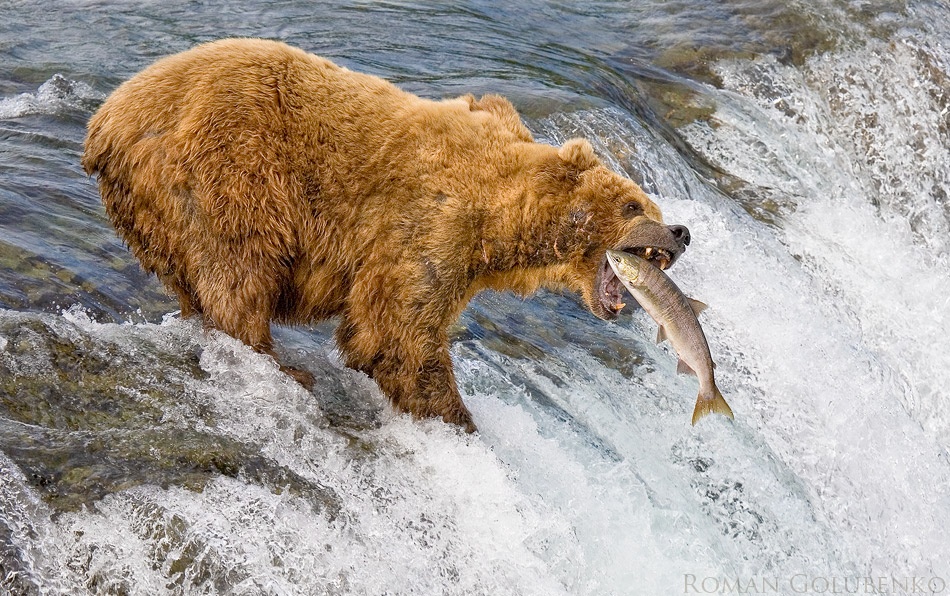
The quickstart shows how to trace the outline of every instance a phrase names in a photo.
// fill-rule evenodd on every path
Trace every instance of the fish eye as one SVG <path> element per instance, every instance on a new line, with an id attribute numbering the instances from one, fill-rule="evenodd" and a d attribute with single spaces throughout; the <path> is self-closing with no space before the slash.
<path id="1" fill-rule="evenodd" d="M 621 211 L 623 217 L 629 219 L 644 214 L 643 208 L 638 202 L 634 201 L 630 201 L 622 206 Z"/>

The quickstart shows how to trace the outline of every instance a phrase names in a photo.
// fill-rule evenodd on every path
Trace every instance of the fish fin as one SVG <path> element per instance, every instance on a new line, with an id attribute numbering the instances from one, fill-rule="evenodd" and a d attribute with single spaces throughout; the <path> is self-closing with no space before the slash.
<path id="1" fill-rule="evenodd" d="M 697 376 L 695 371 L 684 361 L 681 359 L 679 359 L 677 365 L 677 374 L 685 374 L 693 376 Z"/>
<path id="2" fill-rule="evenodd" d="M 664 326 L 660 325 L 658 331 L 656 341 L 657 344 L 661 343 L 667 339 L 667 337 Z"/>
<path id="3" fill-rule="evenodd" d="M 718 413 L 734 420 L 734 415 L 730 407 L 721 394 L 717 387 L 713 386 L 713 393 L 711 397 L 705 396 L 701 392 L 697 399 L 692 418 L 692 425 L 694 425 L 705 416 L 711 413 Z"/>
<path id="4" fill-rule="evenodd" d="M 698 300 L 686 297 L 694 313 L 698 317 L 706 308 L 707 310 L 708 305 Z"/>

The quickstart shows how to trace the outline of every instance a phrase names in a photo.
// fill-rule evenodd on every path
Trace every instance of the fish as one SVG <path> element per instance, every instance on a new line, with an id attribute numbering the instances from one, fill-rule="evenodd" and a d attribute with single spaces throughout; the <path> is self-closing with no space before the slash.
<path id="1" fill-rule="evenodd" d="M 659 326 L 657 338 L 657 344 L 668 339 L 678 355 L 677 373 L 695 375 L 701 383 L 692 418 L 693 425 L 710 413 L 718 413 L 734 419 L 733 412 L 717 387 L 714 374 L 715 365 L 712 359 L 706 338 L 697 317 L 706 307 L 705 303 L 688 298 L 664 272 L 646 260 L 630 253 L 610 250 L 607 254 L 608 262 L 618 278 Z"/>

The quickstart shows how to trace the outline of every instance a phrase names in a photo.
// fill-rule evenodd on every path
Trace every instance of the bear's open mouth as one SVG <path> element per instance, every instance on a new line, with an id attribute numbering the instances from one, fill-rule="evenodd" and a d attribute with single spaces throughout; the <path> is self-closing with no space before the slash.
<path id="1" fill-rule="evenodd" d="M 623 301 L 624 293 L 624 285 L 611 268 L 605 256 L 599 272 L 598 298 L 606 314 L 612 318 L 616 316 L 626 305 Z M 661 270 L 667 269 L 673 261 L 673 256 L 669 251 L 656 247 L 632 247 L 622 249 L 623 252 L 628 252 L 646 260 Z"/>

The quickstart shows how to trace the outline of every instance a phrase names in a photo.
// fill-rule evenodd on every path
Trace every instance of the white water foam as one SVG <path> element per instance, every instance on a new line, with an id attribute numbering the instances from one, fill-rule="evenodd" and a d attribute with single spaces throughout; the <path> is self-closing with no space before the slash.
<path id="1" fill-rule="evenodd" d="M 887 367 L 880 373 L 893 375 L 897 389 L 889 395 L 946 447 L 950 449 L 950 417 L 944 412 L 950 375 L 950 353 L 946 331 L 950 326 L 950 198 L 950 120 L 946 107 L 950 79 L 931 71 L 938 60 L 910 41 L 814 58 L 803 73 L 764 58 L 752 64 L 733 64 L 722 67 L 726 86 L 743 95 L 722 94 L 715 129 L 696 125 L 691 131 L 691 141 L 710 159 L 755 185 L 781 189 L 794 208 L 784 217 L 784 243 L 822 283 L 821 293 L 830 298 L 842 317 L 853 320 L 866 344 Z"/>
<path id="2" fill-rule="evenodd" d="M 4 546 L 17 550 L 15 555 L 11 552 L 2 554 L 15 556 L 16 564 L 6 568 L 7 575 L 0 578 L 0 591 L 17 586 L 27 589 L 38 588 L 41 594 L 66 594 L 70 583 L 62 580 L 57 557 L 62 542 L 59 530 L 50 520 L 51 512 L 39 496 L 30 488 L 22 471 L 5 454 L 0 453 L 0 523 L 0 530 L 4 535 Z"/>
<path id="3" fill-rule="evenodd" d="M 644 577 L 640 569 L 650 559 L 650 567 L 689 562 L 674 552 L 660 554 L 642 544 L 651 537 L 650 517 L 634 505 L 645 498 L 642 488 L 629 496 L 617 478 L 636 479 L 630 470 L 571 438 L 557 422 L 525 411 L 524 406 L 502 403 L 494 391 L 513 392 L 510 381 L 468 397 L 485 430 L 481 437 L 466 437 L 438 422 L 421 423 L 390 414 L 379 430 L 359 434 L 371 448 L 371 457 L 355 460 L 344 439 L 327 428 L 306 394 L 278 372 L 272 362 L 225 335 L 202 336 L 202 366 L 211 376 L 207 386 L 184 396 L 214 410 L 215 430 L 260 446 L 260 451 L 329 490 L 341 500 L 341 510 L 330 519 L 313 513 L 305 502 L 238 480 L 222 478 L 199 494 L 182 489 L 138 488 L 106 499 L 92 512 L 63 516 L 63 534 L 71 537 L 68 557 L 96 585 L 120 586 L 134 593 L 155 593 L 183 557 L 189 557 L 179 583 L 234 585 L 237 593 L 322 593 L 576 594 L 623 593 L 631 584 L 659 589 L 676 579 L 666 574 Z M 174 344 L 180 323 L 172 321 L 162 327 L 99 325 L 72 311 L 66 318 L 104 340 L 127 341 L 130 335 L 148 334 L 150 342 Z M 486 383 L 480 362 L 460 359 L 460 378 L 473 386 Z M 367 391 L 382 399 L 366 377 L 340 369 L 352 382 L 349 392 Z M 164 547 L 170 531 L 184 532 L 185 551 L 198 550 L 200 558 Z M 330 354 L 321 366 L 339 367 Z M 652 547 L 667 549 L 665 543 L 652 540 Z"/>
<path id="4" fill-rule="evenodd" d="M 40 86 L 35 93 L 23 93 L 12 97 L 0 98 L 0 119 L 9 119 L 38 114 L 57 114 L 64 111 L 79 110 L 89 110 L 105 99 L 105 95 L 95 90 L 84 82 L 71 80 L 60 74 L 55 74 Z"/>
<path id="5" fill-rule="evenodd" d="M 750 279 L 734 288 L 758 293 L 760 315 L 735 321 L 730 327 L 762 330 L 771 350 L 755 349 L 757 361 L 766 356 L 770 373 L 759 377 L 759 387 L 770 401 L 783 394 L 790 398 L 768 415 L 769 426 L 782 438 L 790 460 L 797 461 L 797 475 L 815 491 L 816 501 L 834 525 L 845 530 L 859 560 L 871 573 L 949 573 L 950 547 L 942 531 L 950 522 L 948 454 L 950 419 L 945 408 L 950 380 L 947 309 L 950 287 L 947 226 L 948 158 L 945 73 L 934 73 L 923 49 L 911 43 L 871 44 L 865 48 L 817 57 L 801 72 L 767 58 L 724 65 L 720 73 L 728 90 L 714 95 L 718 105 L 714 125 L 694 124 L 686 133 L 692 145 L 721 168 L 755 185 L 782 193 L 786 204 L 777 238 L 787 247 L 786 262 L 769 270 L 774 279 Z M 728 268 L 732 277 L 744 278 L 751 267 L 740 258 Z M 734 246 L 736 255 L 748 256 L 747 247 Z M 791 267 L 787 255 L 802 263 Z M 712 238 L 729 238 L 714 230 Z"/>

